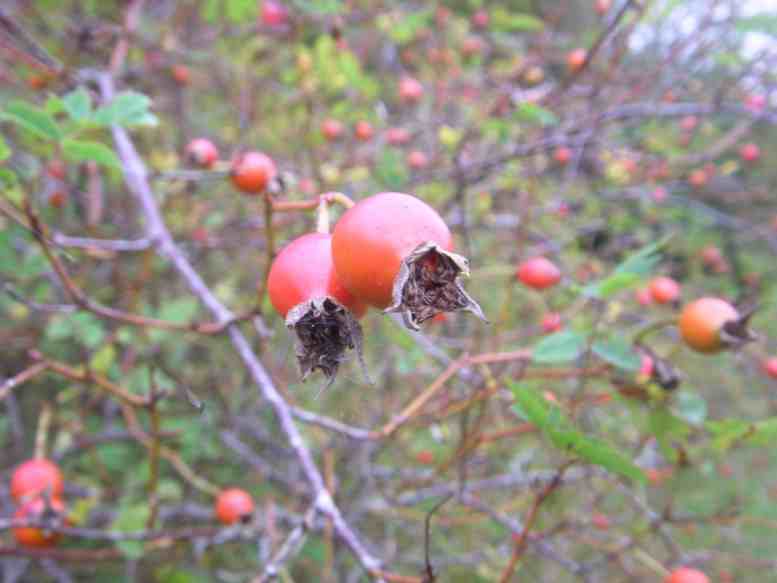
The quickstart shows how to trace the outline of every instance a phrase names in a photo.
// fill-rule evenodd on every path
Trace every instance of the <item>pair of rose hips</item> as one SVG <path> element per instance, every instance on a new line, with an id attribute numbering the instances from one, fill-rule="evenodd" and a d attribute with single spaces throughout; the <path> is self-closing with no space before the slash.
<path id="1" fill-rule="evenodd" d="M 361 355 L 361 330 L 357 321 L 370 306 L 401 314 L 408 329 L 418 330 L 420 324 L 443 312 L 469 311 L 485 320 L 479 305 L 463 289 L 460 279 L 469 275 L 468 260 L 452 252 L 453 242 L 450 230 L 435 210 L 413 195 L 385 191 L 362 200 L 343 214 L 332 233 L 312 233 L 301 236 L 287 245 L 274 260 L 268 278 L 268 292 L 272 304 L 297 336 L 297 355 L 304 377 L 319 368 L 331 382 L 346 349 L 355 348 Z"/>
<path id="2" fill-rule="evenodd" d="M 65 508 L 62 498 L 64 483 L 62 473 L 56 464 L 44 458 L 34 458 L 19 465 L 13 472 L 10 485 L 11 496 L 19 505 L 14 515 L 16 520 L 26 520 L 35 519 L 65 524 Z M 13 536 L 20 545 L 39 548 L 52 546 L 59 540 L 60 534 L 48 530 L 44 527 L 30 527 L 14 527 Z"/>

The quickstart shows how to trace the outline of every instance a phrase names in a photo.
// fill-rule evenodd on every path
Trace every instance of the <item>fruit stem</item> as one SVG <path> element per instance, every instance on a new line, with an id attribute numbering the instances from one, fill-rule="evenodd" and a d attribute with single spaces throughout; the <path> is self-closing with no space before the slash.
<path id="1" fill-rule="evenodd" d="M 46 443 L 52 415 L 52 407 L 48 402 L 44 402 L 38 419 L 38 423 L 35 437 L 34 454 L 34 458 L 39 459 L 45 458 L 46 454 Z"/>
<path id="2" fill-rule="evenodd" d="M 324 234 L 328 234 L 330 225 L 329 214 L 329 204 L 326 195 L 322 195 L 320 198 L 316 213 L 317 213 L 317 227 L 316 232 Z"/>
<path id="3" fill-rule="evenodd" d="M 637 331 L 634 336 L 632 343 L 636 345 L 640 344 L 647 336 L 664 328 L 678 324 L 677 323 L 677 317 L 671 317 L 649 322 Z"/>

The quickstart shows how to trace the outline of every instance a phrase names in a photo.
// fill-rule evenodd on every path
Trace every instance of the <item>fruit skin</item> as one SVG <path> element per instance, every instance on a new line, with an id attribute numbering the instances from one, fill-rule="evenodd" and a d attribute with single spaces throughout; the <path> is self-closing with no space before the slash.
<path id="1" fill-rule="evenodd" d="M 335 141 L 342 137 L 344 130 L 343 124 L 339 121 L 331 118 L 325 120 L 322 124 L 321 131 L 325 139 L 329 141 Z"/>
<path id="2" fill-rule="evenodd" d="M 61 537 L 61 533 L 47 532 L 45 528 L 31 527 L 18 527 L 13 529 L 13 535 L 18 544 L 28 547 L 44 548 L 55 545 Z M 47 507 L 59 514 L 64 514 L 65 508 L 63 503 L 59 497 L 52 497 L 48 506 L 43 497 L 35 497 L 25 502 L 18 508 L 14 514 L 14 518 L 19 520 L 37 518 L 42 517 Z"/>
<path id="3" fill-rule="evenodd" d="M 596 0 L 594 7 L 595 11 L 601 16 L 605 14 L 610 10 L 611 6 L 612 0 Z"/>
<path id="4" fill-rule="evenodd" d="M 719 298 L 711 297 L 703 297 L 688 304 L 683 308 L 679 321 L 681 335 L 686 344 L 698 352 L 708 354 L 719 352 L 725 347 L 719 335 L 725 323 L 738 320 L 739 315 L 736 309 L 729 303 Z"/>
<path id="5" fill-rule="evenodd" d="M 409 152 L 407 156 L 407 163 L 410 168 L 415 170 L 419 170 L 425 168 L 428 164 L 428 158 L 424 152 L 418 150 L 414 150 Z"/>
<path id="6" fill-rule="evenodd" d="M 399 89 L 398 91 L 400 100 L 406 103 L 415 103 L 419 101 L 423 95 L 424 89 L 422 84 L 416 79 L 412 77 L 406 76 L 399 81 Z"/>
<path id="7" fill-rule="evenodd" d="M 749 163 L 754 163 L 758 161 L 760 157 L 760 148 L 755 143 L 749 143 L 742 146 L 739 152 L 741 158 L 744 162 Z"/>
<path id="8" fill-rule="evenodd" d="M 587 57 L 587 53 L 583 48 L 578 48 L 573 50 L 568 53 L 567 58 L 567 67 L 570 72 L 575 72 L 579 71 L 582 67 Z"/>
<path id="9" fill-rule="evenodd" d="M 54 159 L 49 162 L 46 166 L 46 171 L 48 175 L 55 179 L 60 180 L 65 180 L 67 173 L 67 168 L 64 162 L 58 159 Z"/>
<path id="10" fill-rule="evenodd" d="M 356 123 L 355 130 L 355 135 L 358 140 L 365 142 L 371 140 L 374 134 L 374 131 L 372 126 L 368 121 L 362 120 Z"/>
<path id="11" fill-rule="evenodd" d="M 698 570 L 686 567 L 680 567 L 671 572 L 665 579 L 663 583 L 709 583 L 708 577 L 702 572 Z"/>
<path id="12" fill-rule="evenodd" d="M 691 172 L 688 177 L 688 181 L 690 185 L 697 189 L 702 187 L 706 185 L 708 181 L 708 176 L 706 171 L 702 169 L 696 169 Z"/>
<path id="13" fill-rule="evenodd" d="M 554 151 L 553 158 L 558 164 L 563 166 L 569 163 L 572 157 L 572 153 L 570 149 L 564 146 L 560 146 Z"/>
<path id="14" fill-rule="evenodd" d="M 551 312 L 545 315 L 544 315 L 541 322 L 541 326 L 544 333 L 553 333 L 561 330 L 563 326 L 562 317 L 558 312 Z"/>
<path id="15" fill-rule="evenodd" d="M 215 512 L 217 517 L 223 524 L 230 525 L 248 519 L 254 511 L 255 507 L 252 497 L 244 490 L 237 488 L 229 488 L 220 492 L 215 503 Z"/>
<path id="16" fill-rule="evenodd" d="M 219 152 L 215 145 L 209 140 L 205 138 L 196 138 L 189 143 L 186 148 L 186 157 L 196 165 L 205 168 L 211 168 L 219 158 Z"/>
<path id="17" fill-rule="evenodd" d="M 261 11 L 261 18 L 264 25 L 270 27 L 278 27 L 286 24 L 288 16 L 288 11 L 286 7 L 280 3 L 274 0 L 263 0 Z"/>
<path id="18" fill-rule="evenodd" d="M 178 65 L 173 65 L 170 71 L 171 75 L 175 82 L 182 86 L 188 85 L 191 81 L 191 74 L 188 68 L 184 65 L 176 64 Z"/>
<path id="19" fill-rule="evenodd" d="M 274 162 L 270 157 L 263 153 L 255 151 L 250 151 L 244 153 L 233 161 L 230 176 L 231 181 L 236 188 L 241 191 L 250 194 L 257 194 L 263 192 L 277 175 L 277 169 Z"/>
<path id="20" fill-rule="evenodd" d="M 777 379 L 777 356 L 773 357 L 770 357 L 765 360 L 763 364 L 763 368 L 765 372 L 769 377 L 773 379 Z"/>
<path id="21" fill-rule="evenodd" d="M 549 260 L 543 257 L 535 257 L 525 261 L 519 265 L 516 274 L 518 280 L 528 287 L 538 290 L 543 290 L 551 287 L 557 284 L 561 278 L 561 273 L 557 266 Z"/>
<path id="22" fill-rule="evenodd" d="M 421 244 L 430 241 L 447 251 L 453 250 L 452 236 L 446 224 L 436 211 L 420 199 L 407 194 L 395 192 L 382 192 L 362 200 L 344 214 L 335 226 L 332 241 L 332 251 L 337 275 L 348 290 L 368 304 L 384 309 L 391 304 L 393 286 L 403 260 Z"/>
<path id="23" fill-rule="evenodd" d="M 366 305 L 349 292 L 340 282 L 336 274 L 332 257 L 332 235 L 323 233 L 309 233 L 294 240 L 281 250 L 273 262 L 268 278 L 268 292 L 273 307 L 285 318 L 289 311 L 297 305 L 315 298 L 331 297 L 348 309 L 357 318 L 363 316 L 366 310 Z"/>
<path id="24" fill-rule="evenodd" d="M 404 128 L 398 127 L 396 128 L 390 128 L 386 133 L 386 141 L 391 145 L 397 146 L 406 144 L 410 141 L 411 137 L 410 132 Z"/>
<path id="25" fill-rule="evenodd" d="M 680 296 L 681 290 L 680 285 L 672 278 L 662 276 L 652 280 L 649 285 L 649 289 L 652 299 L 658 304 L 667 304 L 678 300 Z"/>
<path id="26" fill-rule="evenodd" d="M 638 303 L 642 306 L 646 306 L 651 304 L 653 300 L 652 296 L 649 289 L 640 289 L 635 292 L 635 297 Z"/>
<path id="27" fill-rule="evenodd" d="M 46 492 L 53 497 L 58 497 L 62 495 L 64 487 L 64 482 L 62 474 L 58 466 L 45 458 L 34 458 L 22 463 L 14 470 L 10 484 L 10 494 L 16 501 L 41 495 Z"/>
<path id="28" fill-rule="evenodd" d="M 488 27 L 490 22 L 490 16 L 488 12 L 484 9 L 479 9 L 472 15 L 471 20 L 473 27 L 480 29 L 484 29 Z"/>

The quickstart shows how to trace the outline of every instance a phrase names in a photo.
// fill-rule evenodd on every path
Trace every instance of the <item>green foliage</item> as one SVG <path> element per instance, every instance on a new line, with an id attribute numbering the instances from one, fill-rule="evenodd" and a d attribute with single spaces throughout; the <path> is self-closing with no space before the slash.
<path id="1" fill-rule="evenodd" d="M 408 174 L 401 152 L 394 148 L 386 148 L 380 154 L 375 167 L 375 178 L 380 185 L 389 190 L 401 190 L 403 186 L 408 180 Z"/>
<path id="2" fill-rule="evenodd" d="M 622 370 L 627 371 L 638 371 L 641 365 L 641 360 L 640 356 L 631 345 L 619 335 L 615 334 L 606 339 L 594 342 L 592 346 L 592 351 L 605 361 Z"/>
<path id="3" fill-rule="evenodd" d="M 502 7 L 496 7 L 492 13 L 493 28 L 500 32 L 539 32 L 543 30 L 544 26 L 544 22 L 540 19 L 532 15 L 512 12 Z"/>
<path id="4" fill-rule="evenodd" d="M 39 138 L 50 141 L 56 141 L 60 139 L 62 135 L 59 127 L 53 118 L 45 111 L 24 101 L 18 100 L 14 100 L 8 103 L 0 114 L 0 118 L 11 122 L 29 132 Z"/>
<path id="5" fill-rule="evenodd" d="M 135 532 L 143 530 L 150 515 L 150 508 L 145 502 L 137 503 L 132 503 L 125 501 L 120 506 L 119 513 L 111 525 L 111 529 L 118 532 Z M 138 559 L 144 555 L 144 541 L 122 540 L 115 543 L 127 559 Z"/>
<path id="6" fill-rule="evenodd" d="M 614 269 L 611 275 L 601 280 L 592 283 L 583 288 L 582 293 L 587 296 L 601 299 L 605 299 L 619 292 L 634 286 L 652 272 L 661 260 L 661 253 L 671 238 L 666 237 L 651 244 L 631 255 Z"/>
<path id="7" fill-rule="evenodd" d="M 121 168 L 121 163 L 113 151 L 107 146 L 99 142 L 75 140 L 67 137 L 62 143 L 62 150 L 64 158 L 69 161 L 78 163 L 81 162 L 92 161 L 105 166 L 116 168 Z"/>
<path id="8" fill-rule="evenodd" d="M 554 364 L 571 362 L 577 359 L 582 353 L 585 347 L 586 337 L 582 334 L 571 330 L 567 330 L 548 335 L 537 343 L 532 352 L 532 361 L 541 364 Z"/>
<path id="9" fill-rule="evenodd" d="M 645 476 L 641 469 L 633 464 L 630 459 L 602 440 L 585 435 L 574 428 L 570 420 L 564 416 L 559 407 L 550 403 L 538 392 L 514 382 L 508 380 L 508 384 L 515 398 L 517 411 L 542 430 L 556 448 L 579 457 L 585 461 L 637 481 L 645 481 Z"/>

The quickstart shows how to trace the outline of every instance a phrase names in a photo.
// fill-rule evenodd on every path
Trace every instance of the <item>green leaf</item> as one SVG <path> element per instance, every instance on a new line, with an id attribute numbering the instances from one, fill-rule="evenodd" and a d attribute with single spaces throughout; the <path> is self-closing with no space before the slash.
<path id="1" fill-rule="evenodd" d="M 648 429 L 657 439 L 662 455 L 672 462 L 676 461 L 678 455 L 675 445 L 678 441 L 684 445 L 687 437 L 691 431 L 688 425 L 681 419 L 675 416 L 665 407 L 661 407 L 653 410 L 648 419 Z"/>
<path id="2" fill-rule="evenodd" d="M 493 24 L 493 28 L 498 31 L 507 32 L 538 32 L 543 30 L 544 26 L 544 22 L 540 19 L 529 14 L 513 13 L 504 8 L 496 8 L 493 12 L 492 18 Z"/>
<path id="3" fill-rule="evenodd" d="M 382 151 L 377 161 L 375 169 L 376 178 L 381 185 L 389 189 L 401 189 L 408 179 L 408 174 L 403 162 L 401 153 L 395 148 L 387 148 Z"/>
<path id="4" fill-rule="evenodd" d="M 630 344 L 625 341 L 621 336 L 615 335 L 607 339 L 595 342 L 592 347 L 593 352 L 604 360 L 620 369 L 627 371 L 636 371 L 640 369 L 641 363 L 641 358 Z"/>
<path id="5" fill-rule="evenodd" d="M 533 103 L 527 102 L 522 102 L 515 110 L 513 116 L 516 120 L 536 124 L 542 126 L 549 126 L 556 125 L 559 121 L 557 116 L 551 111 Z"/>
<path id="6" fill-rule="evenodd" d="M 11 152 L 10 148 L 2 136 L 0 136 L 0 162 L 4 161 L 10 156 Z"/>
<path id="7" fill-rule="evenodd" d="M 89 364 L 90 368 L 95 371 L 104 374 L 108 372 L 115 361 L 116 355 L 116 350 L 112 344 L 107 344 L 99 349 L 91 358 Z"/>
<path id="8" fill-rule="evenodd" d="M 105 166 L 116 168 L 121 168 L 121 163 L 113 151 L 108 147 L 98 142 L 82 141 L 68 138 L 62 141 L 62 149 L 64 157 L 68 160 L 74 162 L 78 162 L 93 161 Z"/>
<path id="9" fill-rule="evenodd" d="M 116 95 L 110 103 L 99 108 L 92 117 L 92 121 L 98 125 L 107 126 L 116 125 L 127 127 L 138 125 L 157 125 L 158 120 L 149 110 L 152 101 L 148 96 L 132 91 L 126 91 Z"/>
<path id="10" fill-rule="evenodd" d="M 61 132 L 59 127 L 51 115 L 43 110 L 23 101 L 15 100 L 10 102 L 2 113 L 0 113 L 0 118 L 10 121 L 43 139 L 51 140 L 55 141 L 61 139 Z"/>
<path id="11" fill-rule="evenodd" d="M 678 416 L 693 425 L 699 425 L 703 424 L 707 416 L 707 405 L 706 400 L 696 393 L 683 390 L 676 394 L 676 409 Z"/>
<path id="12" fill-rule="evenodd" d="M 548 336 L 542 339 L 534 348 L 532 355 L 532 360 L 537 363 L 553 364 L 573 361 L 579 357 L 585 346 L 586 337 L 581 334 L 573 331 L 563 331 Z"/>
<path id="13" fill-rule="evenodd" d="M 142 531 L 145 527 L 147 521 L 149 517 L 150 510 L 147 504 L 142 503 L 130 505 L 122 506 L 118 515 L 111 525 L 111 530 L 125 533 Z M 139 541 L 123 540 L 116 543 L 117 546 L 126 557 L 132 559 L 136 559 L 142 557 L 144 553 L 144 545 L 143 541 Z"/>
<path id="14" fill-rule="evenodd" d="M 667 236 L 656 242 L 645 247 L 631 255 L 614 269 L 611 275 L 601 280 L 589 284 L 582 289 L 584 296 L 605 299 L 618 292 L 631 287 L 653 271 L 661 259 L 661 253 L 671 237 Z"/>
<path id="15" fill-rule="evenodd" d="M 337 14 L 343 12 L 343 5 L 341 0 L 292 0 L 292 4 L 304 12 L 312 14 L 319 14 L 323 15 L 328 14 Z"/>
<path id="16" fill-rule="evenodd" d="M 601 439 L 588 436 L 574 428 L 571 421 L 565 417 L 560 408 L 550 403 L 536 391 L 508 380 L 508 385 L 512 391 L 516 401 L 516 409 L 549 437 L 554 446 L 561 450 L 574 454 L 587 462 L 604 468 L 610 471 L 638 481 L 645 481 L 645 474 L 629 458 Z"/>
<path id="17" fill-rule="evenodd" d="M 82 312 L 76 314 L 71 317 L 71 323 L 73 331 L 73 335 L 81 342 L 89 348 L 95 348 L 103 342 L 105 331 L 104 333 L 103 322 L 98 318 L 92 314 L 87 312 Z"/>
<path id="18" fill-rule="evenodd" d="M 18 184 L 18 179 L 15 173 L 9 169 L 5 168 L 0 168 L 0 186 L 2 186 L 5 191 L 5 194 L 8 194 L 9 190 Z"/>
<path id="19" fill-rule="evenodd" d="M 630 459 L 602 440 L 587 437 L 583 437 L 574 444 L 573 451 L 578 455 L 590 463 L 604 468 L 610 471 L 640 482 L 644 482 L 646 477 L 642 469 L 635 465 Z"/>
<path id="20" fill-rule="evenodd" d="M 705 423 L 705 427 L 713 436 L 712 445 L 717 449 L 723 451 L 727 450 L 736 442 L 742 439 L 753 431 L 753 427 L 751 423 L 743 420 L 733 419 L 725 419 L 716 421 L 709 421 Z"/>
<path id="21" fill-rule="evenodd" d="M 392 24 L 388 31 L 390 36 L 393 41 L 399 44 L 403 44 L 412 40 L 418 33 L 423 28 L 430 22 L 432 14 L 432 10 L 428 9 L 415 12 L 409 12 L 405 14 L 400 22 Z"/>
<path id="22" fill-rule="evenodd" d="M 89 94 L 85 88 L 82 86 L 77 89 L 69 93 L 62 98 L 62 104 L 63 108 L 68 114 L 72 120 L 78 122 L 83 121 L 88 118 L 91 113 L 91 100 Z"/>

